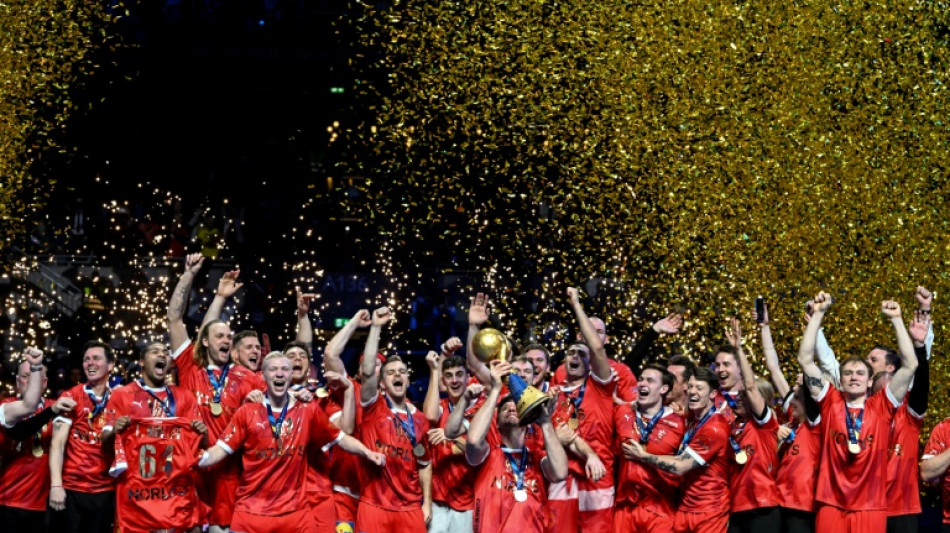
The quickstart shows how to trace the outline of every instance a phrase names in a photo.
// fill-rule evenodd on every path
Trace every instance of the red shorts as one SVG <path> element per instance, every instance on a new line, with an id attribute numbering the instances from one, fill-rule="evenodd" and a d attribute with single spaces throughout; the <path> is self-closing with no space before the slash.
<path id="1" fill-rule="evenodd" d="M 234 513 L 237 489 L 240 485 L 241 458 L 237 456 L 229 456 L 219 464 L 204 470 L 198 484 L 198 493 L 201 501 L 211 508 L 207 522 L 211 525 L 226 526 L 230 524 Z"/>
<path id="2" fill-rule="evenodd" d="M 612 485 L 604 486 L 603 479 L 596 484 L 586 479 L 577 479 L 571 474 L 562 482 L 549 484 L 548 507 L 553 523 L 549 531 L 553 533 L 575 533 L 579 531 L 611 531 L 613 524 L 614 489 Z"/>
<path id="3" fill-rule="evenodd" d="M 613 518 L 613 533 L 628 533 L 632 531 L 647 533 L 666 533 L 673 530 L 674 521 L 672 515 L 661 515 L 643 506 L 630 504 L 615 506 Z"/>
<path id="4" fill-rule="evenodd" d="M 404 533 L 427 533 L 427 527 L 420 507 L 405 511 L 390 511 L 365 502 L 361 501 L 358 509 L 357 518 L 360 533 L 389 533 L 393 532 Z"/>
<path id="5" fill-rule="evenodd" d="M 727 506 L 725 509 L 709 512 L 677 511 L 674 520 L 674 525 L 673 529 L 675 533 L 726 533 L 729 521 L 729 509 Z"/>
<path id="6" fill-rule="evenodd" d="M 331 493 L 327 493 L 318 502 L 311 498 L 310 505 L 310 510 L 319 531 L 334 531 L 337 521 L 336 516 L 336 507 Z"/>
<path id="7" fill-rule="evenodd" d="M 346 493 L 334 491 L 333 498 L 337 523 L 337 533 L 351 533 L 357 531 L 356 525 L 356 521 L 359 504 L 359 500 Z M 350 529 L 346 529 L 347 524 Z M 343 525 L 343 529 L 339 528 Z"/>
<path id="8" fill-rule="evenodd" d="M 815 531 L 832 531 L 844 533 L 885 533 L 887 529 L 887 513 L 883 510 L 870 511 L 866 510 L 849 511 L 834 506 L 819 503 L 817 507 Z"/>
<path id="9" fill-rule="evenodd" d="M 257 515 L 240 511 L 235 511 L 232 520 L 230 530 L 233 533 L 320 533 L 309 509 L 301 509 L 291 513 L 275 516 Z"/>

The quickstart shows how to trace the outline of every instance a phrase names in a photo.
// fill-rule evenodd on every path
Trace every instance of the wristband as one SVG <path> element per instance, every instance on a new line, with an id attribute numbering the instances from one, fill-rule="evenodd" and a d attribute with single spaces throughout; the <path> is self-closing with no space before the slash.
<path id="1" fill-rule="evenodd" d="M 31 372 L 39 372 L 43 370 L 43 366 L 42 364 L 38 365 L 33 365 L 31 364 L 30 366 Z"/>
<path id="2" fill-rule="evenodd" d="M 53 489 L 56 488 L 63 488 L 63 486 L 61 485 L 53 485 L 49 488 Z"/>

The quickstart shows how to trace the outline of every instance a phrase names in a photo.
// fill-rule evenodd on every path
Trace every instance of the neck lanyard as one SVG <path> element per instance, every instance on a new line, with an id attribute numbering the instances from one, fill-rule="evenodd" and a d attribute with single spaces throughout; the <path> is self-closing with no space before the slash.
<path id="1" fill-rule="evenodd" d="M 279 418 L 275 419 L 269 399 L 265 402 L 267 409 L 269 421 L 275 440 L 280 441 L 281 428 L 287 413 L 290 402 L 290 398 L 286 398 L 282 409 Z"/>
<path id="2" fill-rule="evenodd" d="M 568 399 L 572 403 L 573 407 L 571 414 L 571 418 L 574 422 L 575 427 L 579 423 L 578 415 L 578 411 L 580 406 L 583 401 L 586 390 L 586 382 L 581 385 L 579 389 L 576 397 L 569 396 L 567 392 L 562 391 Z M 572 428 L 572 429 L 576 429 L 576 427 Z"/>
<path id="3" fill-rule="evenodd" d="M 413 418 L 407 404 L 406 411 L 406 420 L 404 421 L 397 413 L 393 413 L 396 420 L 397 420 L 409 439 L 413 449 L 418 444 L 415 435 Z M 386 400 L 387 404 L 391 411 L 393 410 L 393 405 L 391 401 L 388 397 L 384 396 Z"/>
<path id="4" fill-rule="evenodd" d="M 206 368 L 210 383 L 214 391 L 213 403 L 220 403 L 220 399 L 224 388 L 231 365 L 224 365 L 220 378 L 221 379 L 215 377 L 214 372 L 211 368 Z"/>
<path id="5" fill-rule="evenodd" d="M 863 420 L 863 416 L 865 409 L 861 407 L 856 417 L 852 417 L 851 412 L 846 403 L 845 406 L 846 423 L 849 440 L 852 445 L 859 445 L 858 441 L 859 439 Z"/>
<path id="6" fill-rule="evenodd" d="M 689 427 L 678 450 L 678 455 L 682 454 L 684 450 L 685 450 L 696 433 L 709 419 L 715 410 L 713 407 L 710 407 L 706 414 L 695 424 Z"/>
<path id="7" fill-rule="evenodd" d="M 735 453 L 738 454 L 742 450 L 738 443 L 745 428 L 747 421 L 743 421 L 741 422 L 737 422 L 737 426 L 733 430 L 730 435 L 729 439 L 730 445 Z"/>
<path id="8" fill-rule="evenodd" d="M 720 393 L 723 397 L 725 401 L 734 412 L 737 406 L 737 400 L 731 395 L 726 391 L 720 389 Z"/>
<path id="9" fill-rule="evenodd" d="M 90 420 L 100 415 L 103 411 L 107 403 L 111 393 L 111 390 L 108 385 L 100 403 L 97 399 L 91 388 L 87 385 L 84 390 L 89 398 L 95 406 L 94 410 L 90 413 L 88 417 Z"/>
<path id="10" fill-rule="evenodd" d="M 173 418 L 176 416 L 176 401 L 170 389 L 167 385 L 165 386 L 166 400 L 161 399 L 151 390 L 144 385 L 144 380 L 140 380 L 139 383 L 142 388 L 159 403 L 160 406 L 166 417 Z"/>
<path id="11" fill-rule="evenodd" d="M 502 450 L 505 455 L 507 460 L 516 479 L 516 490 L 523 490 L 528 454 L 526 444 L 523 444 L 521 452 L 521 459 L 520 464 L 516 462 L 511 453 L 503 448 Z"/>
<path id="12" fill-rule="evenodd" d="M 640 433 L 639 443 L 644 445 L 648 443 L 650 435 L 658 422 L 664 413 L 664 409 L 661 405 L 661 407 L 657 414 L 653 416 L 649 422 L 645 425 L 642 420 L 642 418 L 639 413 L 636 413 L 635 419 Z"/>

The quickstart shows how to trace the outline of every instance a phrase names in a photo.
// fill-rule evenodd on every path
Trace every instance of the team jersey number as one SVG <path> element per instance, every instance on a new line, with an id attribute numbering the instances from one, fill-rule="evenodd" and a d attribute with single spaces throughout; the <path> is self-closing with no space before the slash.
<path id="1" fill-rule="evenodd" d="M 158 452 L 155 446 L 151 444 L 145 444 L 140 447 L 139 456 L 140 478 L 147 479 L 152 477 L 156 474 L 157 468 L 157 460 Z M 160 455 L 160 460 L 163 460 L 162 469 L 166 476 L 171 474 L 172 469 L 174 445 L 166 445 L 163 452 Z"/>

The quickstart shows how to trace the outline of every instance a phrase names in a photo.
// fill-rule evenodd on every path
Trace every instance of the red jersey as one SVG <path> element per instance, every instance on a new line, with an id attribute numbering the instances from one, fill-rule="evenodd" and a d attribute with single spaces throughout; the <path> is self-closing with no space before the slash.
<path id="1" fill-rule="evenodd" d="M 304 404 L 291 398 L 282 423 L 272 426 L 268 412 L 269 402 L 244 404 L 235 414 L 217 445 L 229 453 L 242 449 L 242 465 L 241 484 L 237 490 L 235 510 L 257 515 L 276 516 L 307 508 L 305 482 L 307 471 L 307 446 L 317 446 L 327 450 L 343 438 L 343 433 L 330 423 L 323 411 L 314 403 Z M 280 409 L 273 413 L 274 422 L 280 422 Z M 277 438 L 272 427 L 276 427 L 279 434 Z"/>
<path id="2" fill-rule="evenodd" d="M 359 437 L 368 448 L 386 455 L 386 464 L 382 467 L 365 463 L 361 470 L 363 475 L 360 499 L 385 510 L 402 511 L 420 508 L 422 500 L 422 490 L 417 469 L 427 466 L 430 462 L 427 434 L 429 425 L 423 414 L 407 402 L 408 413 L 390 407 L 384 396 L 379 393 L 364 407 L 363 416 L 359 427 Z M 416 457 L 413 452 L 413 445 L 408 435 L 409 416 L 412 420 L 411 425 L 416 443 L 424 446 L 426 450 L 422 457 Z"/>
<path id="3" fill-rule="evenodd" d="M 819 462 L 819 429 L 807 423 L 800 423 L 792 426 L 795 433 L 794 439 L 789 443 L 784 443 L 779 453 L 779 464 L 776 476 L 776 484 L 781 497 L 781 507 L 808 512 L 815 512 L 814 498 Z"/>
<path id="4" fill-rule="evenodd" d="M 225 369 L 210 365 L 206 368 L 195 364 L 193 351 L 194 347 L 193 343 L 189 343 L 173 355 L 178 369 L 178 382 L 181 387 L 192 392 L 197 399 L 202 419 L 209 431 L 209 441 L 213 442 L 220 438 L 230 419 L 241 406 L 249 393 L 256 390 L 263 391 L 267 388 L 260 375 L 240 365 L 230 364 L 226 367 L 227 373 L 220 391 L 219 401 L 222 412 L 216 417 L 212 411 L 211 403 L 215 400 L 215 388 L 210 379 L 221 380 Z"/>
<path id="5" fill-rule="evenodd" d="M 475 503 L 473 517 L 473 532 L 478 533 L 541 533 L 545 530 L 547 497 L 545 487 L 546 483 L 541 468 L 541 462 L 547 458 L 544 450 L 535 450 L 527 446 L 522 449 L 512 449 L 492 444 L 487 457 L 478 468 L 474 491 L 475 495 Z M 522 488 L 527 496 L 526 501 L 520 502 L 516 501 L 514 492 L 517 488 L 518 482 L 515 472 L 523 469 L 523 479 Z"/>
<path id="6" fill-rule="evenodd" d="M 67 422 L 70 426 L 65 448 L 62 475 L 64 489 L 85 493 L 96 493 L 114 490 L 114 480 L 108 473 L 113 457 L 112 447 L 103 448 L 101 438 L 102 432 L 111 413 L 109 404 L 112 392 L 108 386 L 102 398 L 95 397 L 91 390 L 80 384 L 64 392 L 62 397 L 69 397 L 76 401 L 76 408 L 67 413 L 59 415 L 53 422 Z"/>
<path id="7" fill-rule="evenodd" d="M 685 475 L 681 484 L 682 498 L 678 509 L 695 513 L 720 513 L 729 508 L 731 503 L 729 484 L 734 455 L 729 443 L 731 429 L 729 424 L 721 413 L 713 412 L 705 422 L 695 430 L 684 451 L 690 455 L 700 466 L 690 471 Z M 697 424 L 694 420 L 686 434 Z"/>
<path id="8" fill-rule="evenodd" d="M 892 397 L 889 388 L 882 394 L 876 394 L 866 399 L 863 409 L 847 406 L 842 393 L 826 383 L 816 400 L 820 405 L 821 421 L 821 457 L 815 501 L 851 511 L 866 510 L 885 510 L 887 506 L 887 454 L 892 422 L 900 402 Z M 853 419 L 861 417 L 858 441 L 861 450 L 856 454 L 849 452 L 848 415 Z"/>
<path id="9" fill-rule="evenodd" d="M 446 441 L 438 445 L 430 446 L 430 452 L 433 465 L 432 480 L 432 500 L 457 511 L 465 511 L 474 509 L 474 485 L 478 471 L 466 462 L 464 451 L 464 444 L 459 445 L 452 441 Z M 440 418 L 438 422 L 439 429 L 445 427 L 452 410 L 456 407 L 445 397 L 440 402 Z M 480 400 L 465 411 L 465 429 L 484 401 Z"/>
<path id="10" fill-rule="evenodd" d="M 613 398 L 614 382 L 613 377 L 602 383 L 592 373 L 580 387 L 561 387 L 556 400 L 558 404 L 552 417 L 552 422 L 555 428 L 565 423 L 576 424 L 576 433 L 587 442 L 603 463 L 607 473 L 597 482 L 591 482 L 594 488 L 614 487 L 613 469 L 614 455 L 613 451 L 614 431 L 613 409 L 614 405 Z M 568 454 L 570 473 L 578 479 L 586 479 L 585 463 L 572 454 Z"/>
<path id="11" fill-rule="evenodd" d="M 133 420 L 147 418 L 167 418 L 178 417 L 189 420 L 202 420 L 194 395 L 189 391 L 177 386 L 171 385 L 159 388 L 149 388 L 140 382 L 136 381 L 115 389 L 112 396 L 104 430 L 111 430 L 117 418 L 129 415 Z M 172 398 L 167 397 L 169 391 Z"/>
<path id="12" fill-rule="evenodd" d="M 931 432 L 930 437 L 924 449 L 922 459 L 926 460 L 935 457 L 950 448 L 950 418 L 947 418 L 937 424 Z M 950 482 L 945 475 L 939 479 L 939 484 L 941 491 L 943 511 L 943 524 L 950 524 Z"/>
<path id="13" fill-rule="evenodd" d="M 630 368 L 625 364 L 609 358 L 610 367 L 616 378 L 615 391 L 618 397 L 625 402 L 631 402 L 637 400 L 638 396 L 637 387 L 637 381 L 636 377 Z M 555 383 L 564 383 L 566 380 L 566 370 L 563 364 L 555 370 L 553 381 Z M 547 392 L 547 387 L 544 387 L 541 392 Z"/>
<path id="14" fill-rule="evenodd" d="M 920 436 L 924 421 L 924 416 L 913 412 L 908 404 L 906 395 L 904 401 L 895 414 L 888 452 L 888 486 L 887 490 L 888 498 L 887 516 L 896 516 L 910 514 L 919 514 L 922 510 L 920 501 L 918 452 Z"/>
<path id="15" fill-rule="evenodd" d="M 306 498 L 311 505 L 316 506 L 332 496 L 332 484 L 329 478 L 330 456 L 321 446 L 310 445 L 307 450 Z M 318 409 L 322 410 L 332 424 L 334 419 L 342 414 L 340 406 L 327 397 L 321 398 L 315 397 L 313 401 Z M 337 455 L 353 455 L 338 449 Z"/>
<path id="16" fill-rule="evenodd" d="M 735 513 L 760 508 L 777 506 L 780 502 L 780 495 L 774 478 L 778 465 L 777 445 L 778 421 L 771 409 L 767 407 L 765 419 L 761 421 L 753 419 L 747 422 L 736 420 L 732 427 L 732 438 L 746 454 L 747 462 L 743 465 L 733 462 L 733 473 L 730 484 L 732 500 L 731 512 Z M 728 455 L 733 451 L 730 444 Z M 735 453 L 730 455 L 734 462 Z"/>
<path id="17" fill-rule="evenodd" d="M 196 472 L 202 436 L 191 427 L 193 417 L 155 418 L 133 418 L 128 427 L 115 438 L 116 459 L 111 472 L 117 477 L 116 508 L 119 526 L 125 531 L 180 528 L 189 529 L 200 523 L 201 515 L 196 486 Z"/>
<path id="18" fill-rule="evenodd" d="M 735 399 L 736 393 L 725 391 L 720 389 L 714 399 L 714 407 L 726 420 L 731 425 L 735 420 Z"/>
<path id="19" fill-rule="evenodd" d="M 676 476 L 640 462 L 626 459 L 621 452 L 621 445 L 628 441 L 640 442 L 646 432 L 647 441 L 645 447 L 647 452 L 656 455 L 676 455 L 686 429 L 686 420 L 667 406 L 663 408 L 657 421 L 650 429 L 652 417 L 645 416 L 635 411 L 632 405 L 628 403 L 614 406 L 614 417 L 617 435 L 615 452 L 619 458 L 617 469 L 617 488 L 615 501 L 619 504 L 641 506 L 661 516 L 672 517 L 675 510 L 676 490 L 679 480 Z"/>
<path id="20" fill-rule="evenodd" d="M 0 506 L 36 511 L 46 511 L 50 488 L 49 449 L 52 433 L 52 424 L 47 423 L 38 433 L 23 441 L 16 441 L 0 432 Z M 37 409 L 37 413 L 53 404 L 51 400 L 43 399 Z M 18 400 L 17 398 L 9 398 L 0 403 L 7 403 Z"/>

